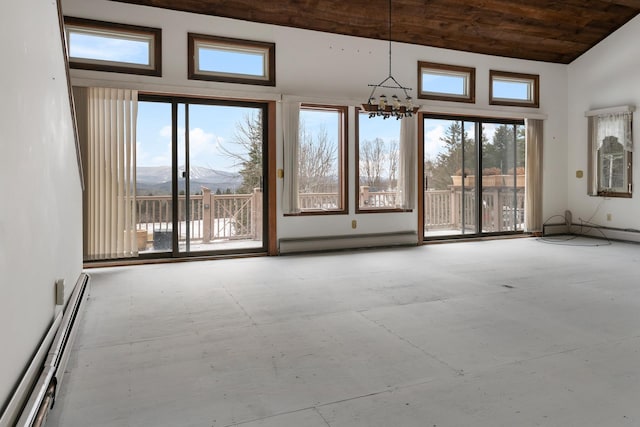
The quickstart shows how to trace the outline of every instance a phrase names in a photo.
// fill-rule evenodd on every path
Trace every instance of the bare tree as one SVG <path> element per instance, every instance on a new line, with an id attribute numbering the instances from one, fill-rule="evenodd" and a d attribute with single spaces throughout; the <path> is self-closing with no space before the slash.
<path id="1" fill-rule="evenodd" d="M 317 132 L 312 133 L 308 131 L 303 121 L 299 123 L 299 146 L 298 163 L 299 189 L 300 193 L 323 192 L 337 192 L 337 172 L 336 167 L 337 147 L 335 142 L 331 140 L 325 127 L 321 127 Z M 232 158 L 237 166 L 241 166 L 240 173 L 243 179 L 239 192 L 252 192 L 260 183 L 263 162 L 262 155 L 263 138 L 262 131 L 262 122 L 260 114 L 246 114 L 240 122 L 236 123 L 236 130 L 233 141 L 234 147 L 221 147 L 222 152 L 228 157 Z"/>
<path id="2" fill-rule="evenodd" d="M 392 189 L 397 187 L 397 180 L 399 157 L 399 146 L 398 142 L 394 140 L 390 142 L 389 146 L 388 157 L 388 188 Z"/>
<path id="3" fill-rule="evenodd" d="M 360 171 L 361 183 L 370 187 L 379 188 L 381 183 L 385 157 L 384 142 L 381 138 L 376 138 L 372 141 L 368 140 L 363 141 L 360 147 L 360 152 L 359 167 Z M 364 182 L 361 181 L 364 178 Z"/>
<path id="4" fill-rule="evenodd" d="M 326 129 L 323 125 L 316 133 L 310 133 L 307 129 L 303 121 L 301 121 L 299 127 L 299 142 L 298 165 L 299 191 L 302 193 L 325 192 L 336 192 L 337 176 L 336 164 L 337 152 L 337 146 L 329 137 Z"/>

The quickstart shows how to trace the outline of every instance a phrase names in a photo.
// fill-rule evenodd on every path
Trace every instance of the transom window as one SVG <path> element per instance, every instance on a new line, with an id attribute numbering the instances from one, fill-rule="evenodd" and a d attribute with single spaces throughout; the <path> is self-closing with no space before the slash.
<path id="1" fill-rule="evenodd" d="M 275 86 L 275 43 L 251 41 L 189 33 L 188 37 L 189 59 L 189 78 L 192 79 L 273 86 Z"/>
<path id="2" fill-rule="evenodd" d="M 539 107 L 539 75 L 525 74 L 490 70 L 490 105 L 497 105 Z"/>
<path id="3" fill-rule="evenodd" d="M 161 72 L 161 29 L 128 25 L 69 17 L 65 17 L 65 29 L 67 41 L 70 68 L 160 76 Z"/>
<path id="4" fill-rule="evenodd" d="M 440 100 L 475 103 L 475 68 L 466 67 L 418 61 L 418 86 L 419 88 L 418 97 L 424 99 Z"/>

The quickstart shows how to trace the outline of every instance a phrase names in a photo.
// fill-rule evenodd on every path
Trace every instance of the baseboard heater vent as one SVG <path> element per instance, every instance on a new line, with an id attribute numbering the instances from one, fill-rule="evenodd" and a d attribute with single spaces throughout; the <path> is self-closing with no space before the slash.
<path id="1" fill-rule="evenodd" d="M 78 327 L 82 306 L 88 294 L 89 276 L 82 273 L 78 279 L 64 311 L 58 314 L 11 399 L 0 419 L 0 426 L 39 427 L 44 425 L 49 411 L 54 405 L 66 367 Z"/>
<path id="2" fill-rule="evenodd" d="M 557 224 L 547 224 L 543 225 L 543 236 L 566 235 L 570 235 L 591 237 L 621 241 L 627 242 L 640 243 L 640 230 L 636 229 L 610 227 L 591 224 L 569 223 Z"/>
<path id="3" fill-rule="evenodd" d="M 342 236 L 324 236 L 314 237 L 284 238 L 279 240 L 279 253 L 283 254 L 304 252 L 364 248 L 392 246 L 416 245 L 418 240 L 416 231 L 407 231 L 405 232 L 379 233 Z"/>
<path id="4" fill-rule="evenodd" d="M 571 234 L 621 241 L 627 242 L 640 243 L 640 230 L 628 228 L 625 229 L 621 228 L 597 225 L 579 224 L 573 223 L 570 228 Z"/>

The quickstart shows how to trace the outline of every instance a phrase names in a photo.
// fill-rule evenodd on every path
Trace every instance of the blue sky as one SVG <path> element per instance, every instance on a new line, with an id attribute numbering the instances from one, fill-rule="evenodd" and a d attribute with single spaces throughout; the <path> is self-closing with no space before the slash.
<path id="1" fill-rule="evenodd" d="M 223 152 L 221 147 L 233 151 L 237 146 L 233 144 L 237 124 L 245 114 L 258 114 L 259 110 L 235 107 L 192 105 L 190 109 L 190 138 L 191 164 L 222 170 L 238 170 L 236 162 Z M 158 103 L 140 102 L 137 135 L 137 157 L 139 166 L 165 166 L 171 164 L 171 105 Z M 148 46 L 145 42 L 116 38 L 98 37 L 80 34 L 70 34 L 70 56 L 106 60 L 117 60 L 146 65 L 148 59 Z M 210 68 L 215 63 L 228 65 L 217 65 L 228 73 L 262 74 L 262 56 L 250 53 L 242 54 L 203 49 L 201 59 L 203 68 Z M 386 143 L 399 140 L 400 122 L 394 119 L 373 118 L 360 123 L 360 140 L 382 138 Z M 442 149 L 440 139 L 451 122 L 444 120 L 428 120 L 425 124 L 425 155 L 429 158 L 435 158 Z M 423 82 L 424 89 L 429 88 L 434 84 L 445 91 L 459 93 L 461 89 L 461 79 L 445 76 L 440 76 Z M 504 98 L 525 96 L 522 86 L 501 82 L 494 87 L 495 95 Z M 321 113 L 309 116 L 302 116 L 309 131 L 316 131 L 326 118 Z M 179 124 L 179 152 L 184 154 L 184 124 Z M 490 141 L 497 126 L 486 124 L 484 132 Z M 338 132 L 333 124 L 326 127 L 330 136 Z M 180 163 L 185 162 L 181 156 Z"/>
<path id="2" fill-rule="evenodd" d="M 223 170 L 237 170 L 234 160 L 225 155 L 222 149 L 237 150 L 237 145 L 233 143 L 237 129 L 236 124 L 242 121 L 244 114 L 260 114 L 260 109 L 224 106 L 196 105 L 192 104 L 189 108 L 191 165 Z M 171 104 L 152 102 L 139 102 L 138 113 L 137 144 L 137 162 L 139 166 L 164 166 L 171 165 Z M 364 118 L 365 125 L 360 126 L 361 140 L 379 137 L 387 142 L 399 140 L 400 121 L 393 119 L 384 120 L 380 118 L 370 119 Z M 315 111 L 311 114 L 306 114 L 303 110 L 301 117 L 310 132 L 316 132 L 324 125 L 330 137 L 337 134 L 336 114 Z M 179 152 L 184 154 L 184 123 L 179 122 Z M 184 117 L 183 107 L 179 111 L 178 117 Z M 184 163 L 182 155 L 179 163 Z"/>
<path id="3" fill-rule="evenodd" d="M 426 92 L 438 92 L 456 95 L 465 95 L 465 79 L 461 76 L 443 73 L 444 74 L 439 74 L 423 75 L 421 91 Z"/>
<path id="4" fill-rule="evenodd" d="M 199 67 L 203 70 L 239 74 L 246 74 L 254 76 L 264 76 L 264 57 L 262 53 L 256 52 L 248 52 L 227 51 L 216 49 L 211 49 L 201 48 L 199 58 Z"/>
<path id="5" fill-rule="evenodd" d="M 96 60 L 124 62 L 141 65 L 149 65 L 149 46 L 148 42 L 121 38 L 100 36 L 71 32 L 69 36 L 69 55 L 72 57 Z"/>
<path id="6" fill-rule="evenodd" d="M 260 114 L 260 109 L 224 106 L 192 105 L 190 107 L 190 137 L 191 165 L 223 170 L 238 170 L 235 161 L 224 154 L 222 148 L 237 151 L 237 145 L 233 143 L 237 129 L 236 124 L 242 121 L 244 114 Z M 151 102 L 139 102 L 137 138 L 137 161 L 139 166 L 171 166 L 171 108 L 170 104 Z M 364 114 L 359 127 L 361 140 L 371 140 L 379 136 L 386 142 L 399 141 L 400 121 L 393 119 L 384 120 L 379 117 L 370 119 Z M 425 155 L 433 160 L 444 147 L 440 141 L 452 121 L 430 119 L 425 122 Z M 307 129 L 312 132 L 319 130 L 324 124 L 330 137 L 337 134 L 336 126 L 326 124 L 335 122 L 335 113 L 321 113 L 307 114 L 303 112 L 301 116 Z M 184 123 L 179 122 L 179 140 L 180 164 L 184 163 Z M 498 125 L 487 123 L 484 127 L 485 136 L 491 140 Z M 179 117 L 184 117 L 184 109 L 179 109 Z M 468 132 L 473 132 L 471 127 Z"/>

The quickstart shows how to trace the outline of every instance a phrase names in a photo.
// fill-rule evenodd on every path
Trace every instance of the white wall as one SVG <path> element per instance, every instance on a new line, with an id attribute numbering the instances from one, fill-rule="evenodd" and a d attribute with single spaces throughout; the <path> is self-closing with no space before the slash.
<path id="1" fill-rule="evenodd" d="M 1 152 L 0 159 L 0 324 L 0 362 L 0 410 L 6 401 L 50 325 L 55 314 L 54 283 L 57 278 L 65 279 L 68 296 L 82 269 L 82 243 L 81 190 L 76 158 L 59 26 L 55 1 L 24 0 L 3 4 L 0 25 L 1 54 L 3 61 L 0 71 L 0 91 L 2 98 L 0 105 Z"/>
<path id="2" fill-rule="evenodd" d="M 387 74 L 387 42 L 185 13 L 99 0 L 63 0 L 63 8 L 65 15 L 163 28 L 163 77 L 128 76 L 120 74 L 73 70 L 74 83 L 98 85 L 120 86 L 165 92 L 272 99 L 279 99 L 282 94 L 310 101 L 343 102 L 353 105 L 363 102 L 370 93 L 367 84 L 381 81 Z M 406 44 L 393 44 L 393 74 L 402 83 L 416 88 L 417 82 L 417 61 L 422 60 L 477 67 L 477 101 L 475 105 L 440 102 L 421 102 L 431 111 L 499 117 L 522 118 L 529 114 L 545 115 L 544 188 L 543 210 L 545 217 L 566 210 L 567 191 L 566 187 L 567 91 L 566 66 L 473 54 Z M 275 88 L 187 80 L 187 32 L 192 32 L 275 42 L 277 59 L 277 84 Z M 315 235 L 332 235 L 417 230 L 417 213 L 355 214 L 355 167 L 350 164 L 350 216 L 283 217 L 278 207 L 278 234 L 279 238 Z M 541 109 L 488 106 L 488 69 L 540 74 L 541 88 Z M 282 162 L 281 130 L 278 122 L 278 168 Z M 352 121 L 349 158 L 354 159 L 353 125 Z M 351 219 L 358 219 L 358 230 L 351 230 Z M 280 201 L 281 181 L 277 194 Z"/>
<path id="3" fill-rule="evenodd" d="M 580 218 L 611 227 L 640 229 L 640 204 L 638 193 L 640 182 L 640 159 L 637 148 L 634 154 L 633 186 L 634 196 L 630 199 L 591 197 L 587 195 L 587 120 L 583 114 L 588 110 L 632 104 L 640 108 L 640 46 L 638 42 L 640 35 L 640 16 L 638 16 L 568 66 L 569 95 L 569 134 L 567 179 L 569 187 L 568 205 L 573 214 L 574 223 Z M 637 111 L 634 115 L 633 132 L 636 147 L 640 147 L 640 121 Z M 575 170 L 582 170 L 586 173 L 582 179 L 576 178 Z M 607 221 L 606 214 L 611 213 L 611 221 Z"/>

